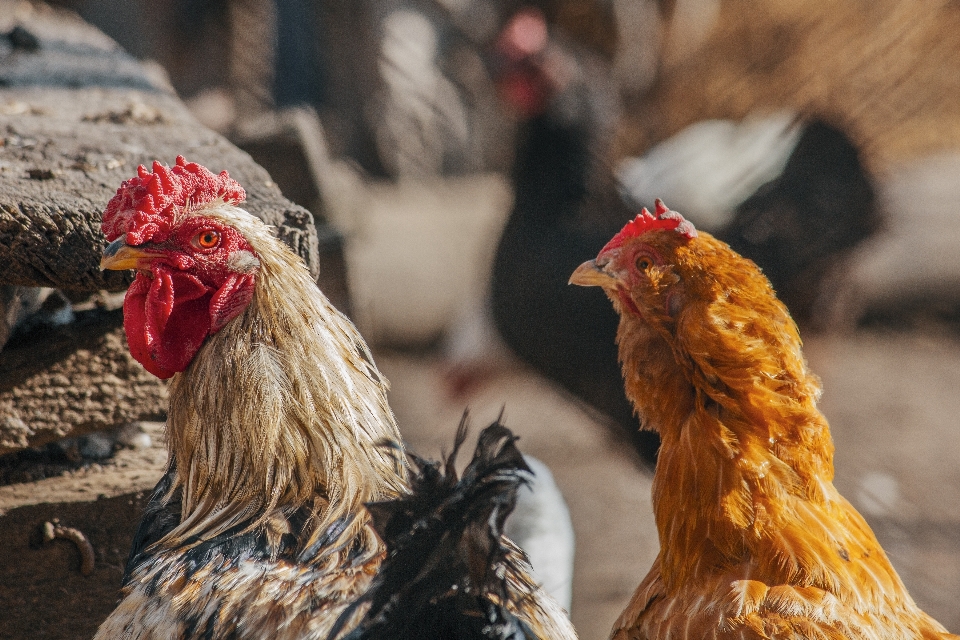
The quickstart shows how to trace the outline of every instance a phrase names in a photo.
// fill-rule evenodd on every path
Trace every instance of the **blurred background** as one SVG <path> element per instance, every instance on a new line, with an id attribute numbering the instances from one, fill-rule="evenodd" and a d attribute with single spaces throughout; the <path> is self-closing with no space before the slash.
<path id="1" fill-rule="evenodd" d="M 356 321 L 393 385 L 391 401 L 412 449 L 436 457 L 466 406 L 478 427 L 504 410 L 507 425 L 521 434 L 520 448 L 545 462 L 569 505 L 576 540 L 571 613 L 583 640 L 603 639 L 657 553 L 649 494 L 655 440 L 640 434 L 622 392 L 613 339 L 616 319 L 600 291 L 566 287 L 570 272 L 595 253 L 631 215 L 657 198 L 760 264 L 800 324 L 812 367 L 824 380 L 823 404 L 836 441 L 836 484 L 869 520 L 918 603 L 955 633 L 960 631 L 960 223 L 960 1 L 932 0 L 436 0 L 59 0 L 147 64 L 161 69 L 197 119 L 241 148 L 268 170 L 286 197 L 314 213 L 322 243 L 340 248 L 346 273 L 342 291 L 327 292 Z"/>

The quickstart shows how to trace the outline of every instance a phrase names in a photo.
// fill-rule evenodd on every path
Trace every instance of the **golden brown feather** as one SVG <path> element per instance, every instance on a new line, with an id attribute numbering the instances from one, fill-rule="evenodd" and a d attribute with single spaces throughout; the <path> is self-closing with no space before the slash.
<path id="1" fill-rule="evenodd" d="M 954 637 L 915 605 L 866 522 L 833 486 L 833 445 L 826 420 L 817 408 L 821 383 L 807 368 L 796 326 L 759 269 L 721 242 L 690 227 L 674 228 L 665 221 L 679 217 L 658 205 L 658 215 L 636 223 L 575 272 L 571 283 L 602 286 L 621 316 L 618 341 L 627 392 L 645 427 L 659 431 L 662 443 L 653 486 L 653 503 L 662 551 L 613 629 L 616 640 L 683 638 L 854 638 L 860 640 Z"/>

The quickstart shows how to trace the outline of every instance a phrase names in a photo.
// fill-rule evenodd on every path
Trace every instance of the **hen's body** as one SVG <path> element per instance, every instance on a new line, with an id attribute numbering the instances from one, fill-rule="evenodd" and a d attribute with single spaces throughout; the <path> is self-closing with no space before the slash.
<path id="1" fill-rule="evenodd" d="M 833 486 L 833 447 L 827 422 L 817 408 L 820 382 L 806 367 L 796 326 L 757 267 L 705 233 L 689 235 L 664 227 L 639 229 L 616 246 L 611 241 L 594 262 L 582 265 L 572 281 L 603 286 L 621 315 L 618 339 L 627 392 L 645 423 L 660 433 L 662 444 L 654 481 L 653 498 L 662 551 L 613 629 L 615 639 L 712 638 L 901 639 L 953 637 L 914 604 L 866 522 Z M 663 224 L 674 215 L 662 208 L 655 224 Z"/>
<path id="2" fill-rule="evenodd" d="M 172 379 L 167 426 L 169 469 L 154 492 L 134 541 L 125 576 L 123 600 L 97 632 L 100 639 L 326 638 L 340 614 L 368 588 L 382 561 L 385 549 L 371 526 L 365 503 L 400 497 L 408 488 L 399 435 L 386 395 L 388 387 L 357 330 L 319 291 L 302 262 L 259 220 L 228 202 L 244 198 L 240 186 L 179 158 L 173 170 L 155 164 L 152 176 L 141 167 L 138 178 L 125 183 L 104 214 L 104 230 L 113 241 L 104 253 L 103 267 L 140 270 L 124 301 L 125 325 L 132 353 L 152 372 Z M 556 629 L 536 590 L 535 598 L 518 604 L 519 614 L 536 631 Z M 359 607 L 345 625 L 350 629 L 365 612 Z M 575 638 L 571 628 L 565 634 L 539 636 Z"/>

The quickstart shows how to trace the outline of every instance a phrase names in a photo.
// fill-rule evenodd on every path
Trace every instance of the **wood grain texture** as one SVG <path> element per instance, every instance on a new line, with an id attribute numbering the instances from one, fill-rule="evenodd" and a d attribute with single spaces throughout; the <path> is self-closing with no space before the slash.
<path id="1" fill-rule="evenodd" d="M 165 416 L 167 407 L 167 384 L 147 372 L 130 356 L 123 330 L 121 312 L 118 310 L 87 323 L 80 322 L 63 327 L 43 328 L 11 343 L 0 353 L 0 454 L 45 444 L 62 437 L 77 436 L 136 420 L 159 419 Z"/>
<path id="2" fill-rule="evenodd" d="M 143 67 L 99 31 L 70 14 L 38 5 L 1 1 L 0 6 L 0 32 L 19 24 L 40 41 L 34 52 L 10 46 L 0 50 L 0 283 L 30 286 L 48 286 L 85 291 L 125 288 L 129 276 L 121 273 L 101 273 L 98 266 L 103 239 L 99 229 L 101 212 L 121 181 L 133 175 L 138 164 L 149 165 L 154 159 L 171 165 L 179 153 L 218 172 L 225 169 L 247 189 L 247 210 L 278 229 L 278 235 L 305 261 L 315 278 L 318 274 L 317 238 L 311 213 L 285 199 L 266 171 L 224 138 L 197 123 L 166 82 L 164 75 Z"/>

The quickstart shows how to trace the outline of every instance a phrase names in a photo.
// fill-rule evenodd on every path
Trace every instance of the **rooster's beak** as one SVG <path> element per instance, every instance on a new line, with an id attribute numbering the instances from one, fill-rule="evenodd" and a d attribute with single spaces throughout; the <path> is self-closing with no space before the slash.
<path id="1" fill-rule="evenodd" d="M 111 243 L 104 249 L 100 265 L 100 270 L 123 270 L 148 268 L 151 261 L 164 255 L 158 252 L 152 252 L 144 247 L 134 247 L 127 245 L 122 237 Z"/>
<path id="2" fill-rule="evenodd" d="M 580 265 L 573 273 L 567 283 L 582 286 L 591 286 L 610 287 L 616 284 L 616 278 L 597 265 L 596 260 L 589 260 Z"/>

